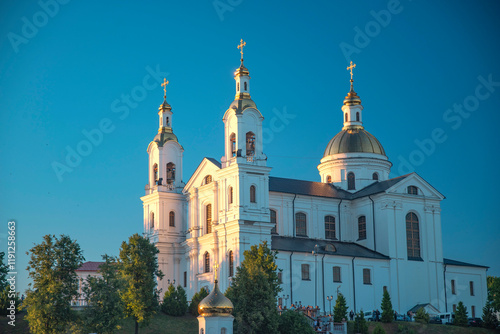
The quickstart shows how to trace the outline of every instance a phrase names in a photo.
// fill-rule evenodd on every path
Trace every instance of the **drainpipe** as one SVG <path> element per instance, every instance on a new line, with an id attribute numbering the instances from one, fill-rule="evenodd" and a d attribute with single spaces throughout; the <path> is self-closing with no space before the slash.
<path id="1" fill-rule="evenodd" d="M 446 277 L 445 272 L 446 274 L 446 269 L 447 265 L 445 263 L 444 265 L 444 270 L 443 274 L 444 280 L 444 288 L 445 304 L 445 311 L 447 314 L 447 301 L 446 284 Z"/>
<path id="2" fill-rule="evenodd" d="M 292 209 L 293 213 L 292 211 L 293 219 L 293 232 L 292 234 L 294 238 L 296 235 L 296 228 L 295 211 L 295 204 L 294 204 L 297 194 L 295 194 L 292 202 Z"/>
<path id="3" fill-rule="evenodd" d="M 353 282 L 353 293 L 354 307 L 354 311 L 356 314 L 356 301 L 355 284 L 355 276 L 354 263 L 354 259 L 357 257 L 353 257 L 352 260 L 352 266 Z"/>
<path id="4" fill-rule="evenodd" d="M 373 235 L 374 247 L 374 251 L 377 251 L 376 244 L 376 236 L 375 221 L 375 217 L 374 202 L 371 197 L 372 196 L 368 196 L 368 197 L 372 203 L 372 212 L 373 230 Z"/>
<path id="5" fill-rule="evenodd" d="M 340 212 L 341 204 L 343 200 L 341 199 L 338 205 L 338 212 L 339 220 L 338 218 L 339 224 L 339 237 L 339 241 L 341 241 L 341 216 Z"/>
<path id="6" fill-rule="evenodd" d="M 325 292 L 324 275 L 324 258 L 326 254 L 327 253 L 325 253 L 322 258 L 322 289 L 323 293 L 322 297 L 323 303 L 323 310 L 325 313 Z"/>
<path id="7" fill-rule="evenodd" d="M 293 303 L 293 290 L 292 285 L 293 287 L 292 282 L 292 256 L 294 252 L 293 250 L 290 255 L 290 291 L 291 303 Z"/>

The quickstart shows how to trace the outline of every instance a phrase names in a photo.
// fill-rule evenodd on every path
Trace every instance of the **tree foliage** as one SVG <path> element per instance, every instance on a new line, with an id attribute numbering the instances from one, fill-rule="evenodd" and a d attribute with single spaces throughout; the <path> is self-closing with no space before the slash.
<path id="1" fill-rule="evenodd" d="M 198 308 L 199 303 L 209 294 L 206 289 L 202 288 L 199 292 L 195 293 L 192 298 L 191 302 L 189 306 L 189 311 L 193 316 L 197 316 L 199 315 Z"/>
<path id="2" fill-rule="evenodd" d="M 380 324 L 377 324 L 374 329 L 373 332 L 373 334 L 386 334 L 386 332 L 382 327 Z"/>
<path id="3" fill-rule="evenodd" d="M 382 314 L 381 317 L 381 321 L 385 323 L 389 323 L 393 321 L 394 317 L 394 311 L 392 308 L 392 304 L 391 299 L 389 293 L 387 289 L 384 289 L 382 302 L 381 303 Z"/>
<path id="4" fill-rule="evenodd" d="M 313 329 L 308 322 L 306 317 L 303 314 L 303 313 L 290 310 L 284 312 L 279 316 L 278 329 L 279 333 L 285 334 L 311 334 L 315 333 Z"/>
<path id="5" fill-rule="evenodd" d="M 482 317 L 483 323 L 483 327 L 491 329 L 494 329 L 498 326 L 499 322 L 495 313 L 493 309 L 491 300 L 488 298 L 486 305 L 483 308 L 483 313 Z"/>
<path id="6" fill-rule="evenodd" d="M 7 279 L 8 268 L 7 264 L 4 263 L 4 258 L 5 254 L 4 252 L 0 252 L 0 291 L 2 291 L 8 286 Z"/>
<path id="7" fill-rule="evenodd" d="M 158 249 L 147 239 L 134 233 L 129 239 L 128 243 L 124 241 L 121 246 L 119 257 L 120 261 L 120 273 L 121 277 L 124 281 L 124 287 L 120 293 L 121 299 L 124 305 L 124 314 L 133 318 L 135 322 L 135 333 L 138 334 L 138 324 L 147 324 L 157 311 L 159 306 L 159 292 L 156 287 L 157 283 L 156 278 L 163 279 L 163 274 L 158 268 L 158 263 L 156 255 L 159 253 Z"/>
<path id="8" fill-rule="evenodd" d="M 278 332 L 278 314 L 276 306 L 276 300 L 281 288 L 278 279 L 278 269 L 276 264 L 277 252 L 271 250 L 268 246 L 266 241 L 260 244 L 252 246 L 250 250 L 244 252 L 244 258 L 237 270 L 233 283 L 226 292 L 226 296 L 231 300 L 234 306 L 233 314 L 235 317 L 235 328 L 237 333 L 261 333 L 272 334 Z"/>
<path id="9" fill-rule="evenodd" d="M 457 306 L 455 314 L 455 318 L 453 322 L 453 324 L 459 326 L 463 326 L 463 327 L 467 326 L 467 311 L 462 301 L 460 301 Z"/>
<path id="10" fill-rule="evenodd" d="M 347 305 L 346 300 L 342 293 L 339 293 L 337 297 L 336 302 L 334 309 L 334 322 L 340 323 L 344 319 L 348 320 L 347 319 L 347 312 L 348 308 Z"/>
<path id="11" fill-rule="evenodd" d="M 364 317 L 364 315 L 363 311 L 360 311 L 360 312 L 356 314 L 354 326 L 356 333 L 364 334 L 368 334 L 368 326 Z"/>
<path id="12" fill-rule="evenodd" d="M 99 272 L 102 277 L 88 277 L 83 287 L 83 293 L 88 306 L 84 309 L 82 320 L 86 332 L 99 333 L 112 333 L 121 328 L 120 324 L 123 317 L 123 305 L 119 293 L 124 283 L 119 276 L 117 259 L 104 254 L 102 257 L 105 262 L 99 266 Z"/>
<path id="13" fill-rule="evenodd" d="M 64 332 L 70 322 L 74 319 L 74 315 L 70 307 L 71 301 L 79 296 L 78 291 L 78 282 L 75 270 L 81 266 L 84 259 L 79 244 L 62 234 L 59 239 L 54 235 L 45 235 L 42 243 L 34 246 L 27 254 L 31 253 L 31 259 L 27 268 L 29 275 L 33 282 L 32 288 L 27 291 L 27 296 L 22 305 L 28 310 L 25 319 L 29 322 L 30 330 L 33 334 L 43 333 L 43 334 Z"/>
<path id="14" fill-rule="evenodd" d="M 187 300 L 187 296 L 185 291 L 180 285 L 176 288 L 171 284 L 168 289 L 164 296 L 162 305 L 161 306 L 161 310 L 168 315 L 177 316 L 181 316 L 185 315 L 188 307 Z"/>
<path id="15" fill-rule="evenodd" d="M 417 322 L 424 323 L 428 323 L 430 319 L 430 317 L 423 307 L 417 310 L 415 317 L 415 321 Z"/>
<path id="16" fill-rule="evenodd" d="M 491 306 L 495 312 L 500 312 L 500 277 L 490 276 L 487 277 L 487 282 L 488 298 L 491 302 Z"/>

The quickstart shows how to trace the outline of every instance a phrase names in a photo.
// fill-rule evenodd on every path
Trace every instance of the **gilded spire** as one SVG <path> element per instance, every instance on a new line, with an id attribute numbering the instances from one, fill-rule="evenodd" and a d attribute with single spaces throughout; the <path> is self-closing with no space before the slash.
<path id="1" fill-rule="evenodd" d="M 351 77 L 350 82 L 350 90 L 344 100 L 344 105 L 357 105 L 361 104 L 361 100 L 360 98 L 354 90 L 353 87 L 353 71 L 352 71 L 356 66 L 351 60 L 350 62 L 350 66 L 347 67 L 347 70 L 351 71 L 350 72 Z"/>
<path id="2" fill-rule="evenodd" d="M 169 81 L 164 78 L 164 82 L 160 85 L 163 87 L 164 93 L 164 100 L 162 104 L 161 104 L 159 109 L 171 109 L 171 106 L 167 103 L 166 98 L 166 87 L 169 83 Z"/>
<path id="3" fill-rule="evenodd" d="M 243 66 L 243 47 L 246 46 L 246 42 L 242 41 L 244 40 L 242 39 L 241 38 L 240 43 L 237 48 L 240 49 L 241 57 L 241 63 Z"/>
<path id="4" fill-rule="evenodd" d="M 237 47 L 240 51 L 241 57 L 240 61 L 241 61 L 240 67 L 236 70 L 235 75 L 236 76 L 249 76 L 249 72 L 247 68 L 243 65 L 244 58 L 243 57 L 244 52 L 243 51 L 244 46 L 246 46 L 246 42 L 243 41 L 241 38 L 240 43 Z"/>

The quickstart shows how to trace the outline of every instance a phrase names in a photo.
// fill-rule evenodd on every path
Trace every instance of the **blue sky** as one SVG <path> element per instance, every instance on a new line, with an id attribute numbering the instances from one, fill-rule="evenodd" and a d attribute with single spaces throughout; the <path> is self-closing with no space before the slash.
<path id="1" fill-rule="evenodd" d="M 251 95 L 265 118 L 266 139 L 265 150 L 274 176 L 320 181 L 317 167 L 328 142 L 342 128 L 342 101 L 349 88 L 348 62 L 355 61 L 355 88 L 363 101 L 365 128 L 379 139 L 393 165 L 391 177 L 414 170 L 447 197 L 441 204 L 444 257 L 490 266 L 488 274 L 500 276 L 498 253 L 500 226 L 496 209 L 500 184 L 498 175 L 500 83 L 498 1 L 349 1 L 289 1 L 285 3 L 232 0 L 183 2 L 179 1 L 86 1 L 36 2 L 5 0 L 0 4 L 0 152 L 1 156 L 0 199 L 0 249 L 5 250 L 7 223 L 11 218 L 17 221 L 17 259 L 20 290 L 27 287 L 25 268 L 29 259 L 24 253 L 47 234 L 68 234 L 79 242 L 87 260 L 99 260 L 102 253 L 117 255 L 121 242 L 142 229 L 142 202 L 147 176 L 147 146 L 158 129 L 157 109 L 164 95 L 158 81 L 165 75 L 170 82 L 166 98 L 173 107 L 173 128 L 184 148 L 184 182 L 206 155 L 218 159 L 223 155 L 223 113 L 234 98 L 233 72 L 239 65 L 238 41 L 242 38 L 246 41 L 245 64 L 251 72 Z M 69 151 L 80 149 L 86 156 L 65 162 Z M 68 167 L 59 177 L 52 166 L 65 163 Z M 94 144 L 85 147 L 86 133 L 94 133 Z M 283 127 L 271 127 L 272 119 L 278 119 Z"/>

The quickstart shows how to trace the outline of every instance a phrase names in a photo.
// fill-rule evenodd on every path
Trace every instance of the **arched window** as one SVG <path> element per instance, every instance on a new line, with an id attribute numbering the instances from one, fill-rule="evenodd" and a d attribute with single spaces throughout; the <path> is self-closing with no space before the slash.
<path id="1" fill-rule="evenodd" d="M 332 179 L 330 175 L 327 175 L 327 183 L 331 183 L 332 181 Z"/>
<path id="2" fill-rule="evenodd" d="M 154 229 L 155 225 L 154 224 L 154 212 L 151 212 L 150 215 L 150 229 Z"/>
<path id="3" fill-rule="evenodd" d="M 210 271 L 210 256 L 208 252 L 205 252 L 204 255 L 204 273 L 209 273 Z"/>
<path id="4" fill-rule="evenodd" d="M 246 155 L 247 157 L 252 156 L 254 156 L 255 152 L 255 134 L 252 132 L 247 132 L 246 135 Z"/>
<path id="5" fill-rule="evenodd" d="M 303 213 L 299 212 L 298 214 L 297 212 L 295 216 L 296 220 L 296 235 L 299 236 L 307 236 L 307 226 L 306 215 Z"/>
<path id="6" fill-rule="evenodd" d="M 204 182 L 206 184 L 208 184 L 212 182 L 212 177 L 211 175 L 207 175 L 206 177 L 205 175 Z"/>
<path id="7" fill-rule="evenodd" d="M 360 216 L 358 219 L 358 239 L 361 240 L 366 239 L 366 217 L 364 216 Z"/>
<path id="8" fill-rule="evenodd" d="M 232 133 L 230 136 L 230 146 L 232 157 L 235 157 L 236 155 L 236 142 L 235 133 Z"/>
<path id="9" fill-rule="evenodd" d="M 166 123 L 167 127 L 170 127 L 169 117 L 166 117 Z"/>
<path id="10" fill-rule="evenodd" d="M 332 215 L 327 215 L 324 220 L 325 224 L 325 238 L 328 239 L 336 239 L 335 222 L 335 217 L 331 216 Z"/>
<path id="11" fill-rule="evenodd" d="M 348 115 L 346 112 L 345 117 L 345 122 L 348 122 Z"/>
<path id="12" fill-rule="evenodd" d="M 209 204 L 207 205 L 206 206 L 206 233 L 211 233 L 212 231 L 212 206 L 213 205 Z"/>
<path id="13" fill-rule="evenodd" d="M 418 218 L 416 214 L 411 212 L 406 215 L 406 227 L 407 243 L 407 247 L 408 259 L 411 260 L 420 259 L 420 245 L 419 226 L 419 222 Z"/>
<path id="14" fill-rule="evenodd" d="M 356 112 L 356 121 L 359 122 L 360 120 L 360 116 L 359 112 Z"/>
<path id="15" fill-rule="evenodd" d="M 233 203 L 233 188 L 231 185 L 228 189 L 228 203 L 231 204 Z"/>
<path id="16" fill-rule="evenodd" d="M 200 330 L 200 334 L 204 334 L 204 330 L 202 327 Z"/>
<path id="17" fill-rule="evenodd" d="M 244 90 L 247 91 L 247 82 L 244 82 Z"/>
<path id="18" fill-rule="evenodd" d="M 407 193 L 413 195 L 418 195 L 418 188 L 415 186 L 408 186 L 407 189 Z"/>
<path id="19" fill-rule="evenodd" d="M 175 164 L 174 164 L 171 162 L 170 162 L 166 165 L 167 171 L 167 184 L 173 184 L 175 180 Z"/>
<path id="20" fill-rule="evenodd" d="M 333 269 L 333 282 L 341 282 L 341 268 L 338 266 L 334 266 Z"/>
<path id="21" fill-rule="evenodd" d="M 229 277 L 233 277 L 234 273 L 234 256 L 233 251 L 230 251 L 229 254 Z"/>
<path id="22" fill-rule="evenodd" d="M 226 334 L 227 332 L 226 333 L 226 328 L 224 327 L 222 328 L 221 329 L 221 334 Z"/>
<path id="23" fill-rule="evenodd" d="M 158 165 L 155 163 L 153 166 L 153 174 L 154 182 L 158 181 Z"/>
<path id="24" fill-rule="evenodd" d="M 270 212 L 270 222 L 274 225 L 271 231 L 272 234 L 277 234 L 277 213 L 276 211 L 271 209 Z"/>
<path id="25" fill-rule="evenodd" d="M 348 188 L 348 190 L 355 190 L 355 174 L 353 172 L 349 172 L 347 176 Z"/>
<path id="26" fill-rule="evenodd" d="M 251 187 L 250 185 L 250 202 L 252 203 L 256 203 L 256 188 L 253 184 Z"/>
<path id="27" fill-rule="evenodd" d="M 377 174 L 376 172 L 372 174 L 372 179 L 375 180 L 379 180 L 379 177 L 378 172 Z"/>
<path id="28" fill-rule="evenodd" d="M 175 213 L 174 211 L 170 211 L 169 216 L 169 226 L 171 227 L 175 227 Z"/>

